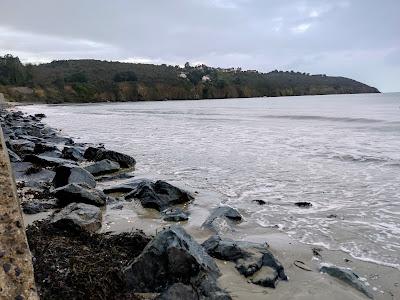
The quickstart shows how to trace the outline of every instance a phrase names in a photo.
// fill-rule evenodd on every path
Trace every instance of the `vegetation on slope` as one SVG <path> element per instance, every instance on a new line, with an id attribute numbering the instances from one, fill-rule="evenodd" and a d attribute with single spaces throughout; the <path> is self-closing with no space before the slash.
<path id="1" fill-rule="evenodd" d="M 292 71 L 286 72 L 276 70 L 269 73 L 260 73 L 256 71 L 243 71 L 239 69 L 228 69 L 214 68 L 203 65 L 193 67 L 186 63 L 184 67 L 175 66 L 113 62 L 94 60 L 64 60 L 38 65 L 23 65 L 17 57 L 7 55 L 0 58 L 0 92 L 5 93 L 8 98 L 17 101 L 58 103 L 65 102 L 89 102 L 186 99 L 231 98 L 248 97 L 310 95 L 362 93 L 378 93 L 377 89 L 348 78 L 306 74 Z"/>

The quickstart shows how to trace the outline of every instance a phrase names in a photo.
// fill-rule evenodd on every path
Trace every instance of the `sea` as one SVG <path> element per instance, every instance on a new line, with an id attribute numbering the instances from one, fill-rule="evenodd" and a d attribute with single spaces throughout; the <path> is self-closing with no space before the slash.
<path id="1" fill-rule="evenodd" d="M 28 113 L 44 113 L 48 116 L 44 121 L 51 126 L 58 128 L 79 142 L 102 143 L 108 148 L 132 155 L 137 161 L 136 174 L 151 174 L 151 179 L 171 179 L 195 190 L 210 191 L 215 195 L 211 201 L 210 209 L 222 204 L 231 206 L 245 213 L 247 221 L 251 220 L 256 226 L 276 229 L 303 243 L 334 250 L 342 250 L 356 258 L 400 269 L 400 93 L 386 94 L 373 94 L 210 100 L 142 102 L 66 105 L 37 105 L 25 106 L 21 109 Z M 307 208 L 296 206 L 296 202 L 308 202 L 312 205 Z M 255 200 L 262 200 L 266 204 L 260 205 Z"/>

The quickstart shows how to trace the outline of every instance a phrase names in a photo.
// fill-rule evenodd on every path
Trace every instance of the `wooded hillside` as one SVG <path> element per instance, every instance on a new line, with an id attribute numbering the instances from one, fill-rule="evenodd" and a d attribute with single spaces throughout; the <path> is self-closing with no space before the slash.
<path id="1" fill-rule="evenodd" d="M 292 71 L 286 72 L 276 70 L 268 73 L 260 73 L 256 71 L 243 71 L 239 69 L 228 69 L 214 68 L 203 65 L 197 66 L 191 66 L 187 62 L 184 67 L 175 66 L 113 62 L 94 60 L 64 60 L 38 65 L 23 65 L 17 57 L 7 55 L 0 58 L 0 89 L 9 99 L 17 101 L 57 103 L 68 102 L 88 102 L 187 99 L 228 98 L 246 97 L 310 95 L 327 94 L 378 93 L 377 89 L 348 78 L 306 74 Z"/>

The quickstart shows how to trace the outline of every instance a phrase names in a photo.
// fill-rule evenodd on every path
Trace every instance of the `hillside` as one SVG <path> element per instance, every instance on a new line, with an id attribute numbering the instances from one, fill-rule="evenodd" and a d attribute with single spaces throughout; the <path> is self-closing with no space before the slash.
<path id="1" fill-rule="evenodd" d="M 44 102 L 51 103 L 74 102 L 136 101 L 141 100 L 231 98 L 246 97 L 312 95 L 334 94 L 379 93 L 377 89 L 351 79 L 340 77 L 334 77 L 323 75 L 311 75 L 307 73 L 274 71 L 267 73 L 260 73 L 256 71 L 243 71 L 239 69 L 228 69 L 214 68 L 203 65 L 192 67 L 187 63 L 185 67 L 161 65 L 125 63 L 94 60 L 64 60 L 38 65 L 23 65 L 17 57 L 7 55 L 0 58 L 0 92 L 4 93 L 10 100 L 25 102 Z"/>

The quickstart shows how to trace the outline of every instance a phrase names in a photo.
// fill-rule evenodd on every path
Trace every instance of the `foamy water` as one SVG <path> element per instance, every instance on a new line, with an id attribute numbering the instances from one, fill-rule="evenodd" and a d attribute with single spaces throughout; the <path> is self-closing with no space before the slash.
<path id="1" fill-rule="evenodd" d="M 137 169 L 138 174 L 154 174 L 154 178 L 174 180 L 193 187 L 219 193 L 214 205 L 224 203 L 245 211 L 248 220 L 265 227 L 276 226 L 299 241 L 348 252 L 355 257 L 400 268 L 400 94 L 356 95 L 189 101 L 149 102 L 63 106 L 31 106 L 22 108 L 28 113 L 43 112 L 48 116 L 46 122 L 83 142 L 103 142 L 107 147 L 133 155 L 138 160 Z M 313 206 L 307 210 L 293 205 L 299 201 L 311 202 Z M 259 206 L 251 200 L 265 200 L 267 205 Z"/>

